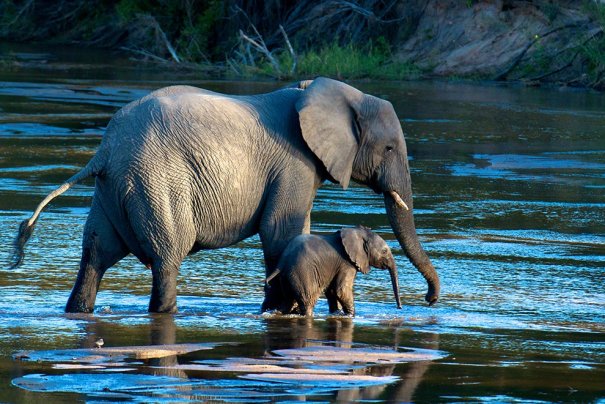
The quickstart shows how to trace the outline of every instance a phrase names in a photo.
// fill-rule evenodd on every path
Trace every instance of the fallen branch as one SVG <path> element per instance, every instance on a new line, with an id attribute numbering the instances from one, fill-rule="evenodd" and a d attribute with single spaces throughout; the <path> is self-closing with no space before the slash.
<path id="1" fill-rule="evenodd" d="M 230 69 L 232 69 L 234 73 L 238 76 L 241 76 L 242 74 L 242 73 L 238 68 L 236 64 L 231 59 L 227 57 L 226 60 L 226 62 Z"/>
<path id="2" fill-rule="evenodd" d="M 169 41 L 166 35 L 162 29 L 160 27 L 158 22 L 157 27 L 159 33 L 164 41 L 165 44 L 168 51 L 169 52 L 176 63 L 180 63 L 181 61 L 177 54 L 175 50 Z"/>
<path id="3" fill-rule="evenodd" d="M 561 72 L 566 69 L 572 66 L 575 60 L 579 54 L 581 52 L 577 51 L 574 55 L 569 62 L 560 67 L 556 69 L 543 74 L 536 77 L 533 77 L 528 80 L 532 81 L 541 81 L 546 78 Z"/>
<path id="4" fill-rule="evenodd" d="M 253 24 L 252 27 L 257 33 L 258 41 L 249 37 L 240 29 L 240 37 L 244 40 L 250 43 L 255 49 L 263 54 L 268 59 L 276 73 L 281 76 L 281 70 L 279 64 L 267 47 L 264 41 L 254 26 Z"/>
<path id="5" fill-rule="evenodd" d="M 233 6 L 235 13 L 243 15 L 254 35 L 248 35 L 239 29 L 240 39 L 240 47 L 242 50 L 240 57 L 246 65 L 256 66 L 251 50 L 253 48 L 264 56 L 268 60 L 277 76 L 282 78 L 282 70 L 279 62 L 269 49 L 265 40 L 244 10 L 237 6 Z M 279 30 L 285 42 L 286 47 L 292 58 L 292 63 L 289 74 L 292 75 L 296 71 L 298 58 L 290 41 L 287 33 L 284 27 L 280 23 Z M 246 46 L 243 45 L 245 41 Z M 274 36 L 280 34 L 274 34 Z"/>
<path id="6" fill-rule="evenodd" d="M 164 63 L 170 62 L 166 59 L 162 58 L 147 51 L 139 49 L 130 48 L 122 46 L 119 49 L 130 52 L 138 54 L 143 55 L 150 58 Z"/>
<path id="7" fill-rule="evenodd" d="M 145 29 L 145 28 L 149 29 L 153 32 L 155 32 L 156 40 L 163 43 L 166 49 L 176 63 L 182 63 L 174 48 L 171 44 L 166 35 L 162 29 L 159 23 L 154 16 L 147 14 L 139 14 L 138 17 L 140 21 L 141 28 Z"/>
<path id="8" fill-rule="evenodd" d="M 529 79 L 535 81 L 539 81 L 558 73 L 572 66 L 575 61 L 581 52 L 580 48 L 584 47 L 589 42 L 599 35 L 603 35 L 603 31 L 600 27 L 595 30 L 593 30 L 592 34 L 580 44 L 573 47 L 578 49 L 573 55 L 567 63 L 561 67 L 549 72 L 547 72 L 539 76 Z M 553 58 L 557 56 L 563 52 L 568 50 L 572 48 L 568 48 L 558 52 L 551 57 Z"/>
<path id="9" fill-rule="evenodd" d="M 252 66 L 256 67 L 255 61 L 251 51 L 251 46 L 248 42 L 248 44 L 246 44 L 245 49 L 244 60 L 248 61 L 248 64 Z"/>
<path id="10" fill-rule="evenodd" d="M 280 23 L 279 28 L 283 36 L 286 43 L 288 49 L 292 57 L 292 65 L 290 70 L 290 74 L 294 74 L 295 71 L 297 66 L 297 56 L 290 42 L 287 34 L 282 25 Z"/>
<path id="11" fill-rule="evenodd" d="M 349 10 L 360 15 L 373 22 L 384 23 L 392 23 L 401 21 L 405 18 L 399 18 L 386 20 L 381 17 L 379 17 L 372 11 L 352 2 L 343 0 L 339 0 L 332 2 L 336 9 L 340 9 L 341 11 L 345 11 Z M 388 5 L 385 9 L 383 15 L 387 13 L 390 9 L 396 3 L 395 1 Z M 335 12 L 339 13 L 340 11 Z"/>
<path id="12" fill-rule="evenodd" d="M 28 0 L 25 4 L 19 11 L 16 15 L 7 25 L 9 27 L 18 21 L 23 14 L 33 5 L 34 0 Z"/>

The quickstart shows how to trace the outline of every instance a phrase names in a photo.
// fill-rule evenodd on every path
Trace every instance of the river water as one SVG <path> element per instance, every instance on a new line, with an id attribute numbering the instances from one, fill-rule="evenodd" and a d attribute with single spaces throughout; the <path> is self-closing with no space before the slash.
<path id="1" fill-rule="evenodd" d="M 430 308 L 422 301 L 427 285 L 405 258 L 390 230 L 381 197 L 358 185 L 344 191 L 328 183 L 319 191 L 313 211 L 313 232 L 327 232 L 357 224 L 369 225 L 389 242 L 397 258 L 404 309 L 395 309 L 387 272 L 377 270 L 356 279 L 356 318 L 328 317 L 326 301 L 319 301 L 314 320 L 258 315 L 263 293 L 263 261 L 258 236 L 227 249 L 199 252 L 184 261 L 179 278 L 178 315 L 151 315 L 146 312 L 151 283 L 150 272 L 130 256 L 106 272 L 93 315 L 65 315 L 63 309 L 77 273 L 82 232 L 93 190 L 91 181 L 75 187 L 45 210 L 28 245 L 24 266 L 12 271 L 6 269 L 18 223 L 29 215 L 42 198 L 91 159 L 112 114 L 124 104 L 166 84 L 188 84 L 228 93 L 267 92 L 286 84 L 268 81 L 215 81 L 203 79 L 205 73 L 137 67 L 124 56 L 108 52 L 1 45 L 0 58 L 0 402 L 87 400 L 275 402 L 314 401 L 559 401 L 605 402 L 605 95 L 588 92 L 461 83 L 353 82 L 360 90 L 391 100 L 402 122 L 410 155 L 418 232 L 442 279 L 441 302 Z M 136 354 L 157 344 L 171 344 L 167 353 Z M 97 338 L 104 338 L 103 348 L 94 348 Z"/>

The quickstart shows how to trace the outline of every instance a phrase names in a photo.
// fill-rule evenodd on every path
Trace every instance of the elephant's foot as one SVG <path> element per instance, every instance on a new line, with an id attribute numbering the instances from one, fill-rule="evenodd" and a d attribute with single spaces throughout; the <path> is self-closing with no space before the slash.
<path id="1" fill-rule="evenodd" d="M 177 303 L 176 288 L 169 285 L 162 288 L 152 287 L 152 292 L 148 309 L 149 312 L 158 313 L 177 313 Z"/>
<path id="2" fill-rule="evenodd" d="M 261 306 L 261 313 L 274 310 L 275 309 L 271 308 L 271 304 L 269 302 L 268 303 L 266 298 L 265 297 Z"/>
<path id="3" fill-rule="evenodd" d="M 78 279 L 70 295 L 65 308 L 65 312 L 70 313 L 92 313 L 94 309 L 97 292 L 98 289 L 96 281 L 86 283 L 81 280 L 79 275 Z"/>
<path id="4" fill-rule="evenodd" d="M 154 313 L 177 313 L 178 309 L 176 303 L 176 299 L 172 299 L 169 301 L 162 302 L 158 299 L 151 299 L 149 305 L 148 311 Z"/>
<path id="5" fill-rule="evenodd" d="M 306 308 L 303 312 L 302 310 L 298 313 L 297 313 L 298 315 L 309 318 L 313 318 L 314 316 L 313 308 Z"/>
<path id="6" fill-rule="evenodd" d="M 92 301 L 81 298 L 72 296 L 68 300 L 65 309 L 65 313 L 92 313 L 94 309 L 94 298 Z"/>
<path id="7" fill-rule="evenodd" d="M 156 313 L 177 313 L 177 299 L 176 276 L 178 272 L 178 267 L 171 267 L 164 265 L 165 266 L 152 267 L 153 281 L 148 311 Z"/>
<path id="8" fill-rule="evenodd" d="M 281 311 L 283 305 L 281 300 L 276 294 L 271 292 L 272 287 L 266 290 L 265 297 L 261 306 L 261 313 L 278 310 Z"/>

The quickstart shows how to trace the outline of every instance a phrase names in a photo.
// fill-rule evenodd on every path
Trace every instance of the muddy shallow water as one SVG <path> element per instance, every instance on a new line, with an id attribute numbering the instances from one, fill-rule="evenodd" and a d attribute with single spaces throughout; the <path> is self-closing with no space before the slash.
<path id="1" fill-rule="evenodd" d="M 419 401 L 605 401 L 605 95 L 582 92 L 445 83 L 354 83 L 359 89 L 392 101 L 404 126 L 411 162 L 418 232 L 442 279 L 442 298 L 434 308 L 424 305 L 425 282 L 404 257 L 388 226 L 381 197 L 358 185 L 344 191 L 328 183 L 320 190 L 313 210 L 313 232 L 331 232 L 345 225 L 366 224 L 386 238 L 397 256 L 404 309 L 396 310 L 387 272 L 377 270 L 356 279 L 356 318 L 329 317 L 325 300 L 318 305 L 314 319 L 261 316 L 263 264 L 258 236 L 226 249 L 201 252 L 185 259 L 179 278 L 178 315 L 149 315 L 146 311 L 151 283 L 150 273 L 132 257 L 122 261 L 104 276 L 94 315 L 67 315 L 62 312 L 77 272 L 82 230 L 92 195 L 92 182 L 75 187 L 44 211 L 28 247 L 24 265 L 13 272 L 5 269 L 18 223 L 30 215 L 43 196 L 84 165 L 94 153 L 110 116 L 123 104 L 163 85 L 183 83 L 231 93 L 268 92 L 283 83 L 204 81 L 191 74 L 134 68 L 110 54 L 0 46 L 0 233 L 0 401 L 129 400 L 136 402 L 206 400 L 251 402 L 364 400 Z M 97 338 L 104 338 L 104 347 L 94 348 Z"/>

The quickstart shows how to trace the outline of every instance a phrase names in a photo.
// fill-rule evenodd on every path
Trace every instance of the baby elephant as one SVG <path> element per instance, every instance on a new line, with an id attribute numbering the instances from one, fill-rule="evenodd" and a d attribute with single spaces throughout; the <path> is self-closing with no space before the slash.
<path id="1" fill-rule="evenodd" d="M 269 289 L 271 280 L 279 275 L 283 293 L 280 311 L 284 314 L 297 312 L 306 316 L 312 316 L 314 307 L 321 293 L 325 293 L 332 314 L 341 308 L 345 314 L 354 316 L 354 307 L 353 286 L 357 272 L 368 273 L 371 266 L 383 269 L 389 269 L 392 284 L 398 308 L 401 308 L 396 265 L 390 249 L 385 241 L 367 227 L 358 226 L 354 228 L 344 228 L 332 234 L 324 236 L 314 235 L 301 235 L 294 238 L 288 245 L 281 256 L 276 270 L 266 278 L 265 287 Z"/>

